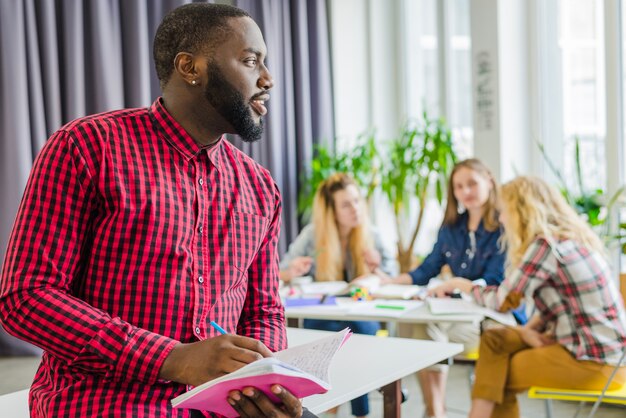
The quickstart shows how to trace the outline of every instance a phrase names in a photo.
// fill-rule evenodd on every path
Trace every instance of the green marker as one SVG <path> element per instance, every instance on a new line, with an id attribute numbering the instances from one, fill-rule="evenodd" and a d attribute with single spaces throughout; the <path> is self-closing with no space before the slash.
<path id="1" fill-rule="evenodd" d="M 394 305 L 375 305 L 375 308 L 385 309 L 404 310 L 405 308 L 404 306 Z"/>

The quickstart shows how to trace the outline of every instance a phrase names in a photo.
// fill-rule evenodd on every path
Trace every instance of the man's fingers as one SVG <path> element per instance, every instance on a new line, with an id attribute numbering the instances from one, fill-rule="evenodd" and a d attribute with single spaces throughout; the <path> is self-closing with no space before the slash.
<path id="1" fill-rule="evenodd" d="M 258 353 L 263 357 L 270 357 L 274 354 L 261 342 L 257 340 L 250 338 L 241 336 L 233 335 L 232 338 L 232 343 L 239 348 L 243 349 L 248 352 Z M 246 355 L 243 350 L 241 352 L 242 355 Z M 241 359 L 239 356 L 236 358 Z M 254 359 L 260 359 L 255 357 Z"/>
<path id="2" fill-rule="evenodd" d="M 259 407 L 258 409 L 256 402 L 258 398 L 263 395 L 257 390 L 249 388 L 246 388 L 241 392 L 236 391 L 229 393 L 228 401 L 239 414 L 242 417 L 261 417 L 266 416 Z M 270 403 L 274 409 L 277 408 Z"/>
<path id="3" fill-rule="evenodd" d="M 244 388 L 242 392 L 244 396 L 248 398 L 263 414 L 262 416 L 277 416 L 275 412 L 280 407 L 270 400 L 264 393 L 257 389 L 252 387 Z"/>
<path id="4" fill-rule="evenodd" d="M 302 414 L 302 406 L 301 401 L 279 385 L 273 385 L 271 388 L 272 393 L 273 393 L 282 401 L 283 405 L 283 409 L 288 417 L 300 417 Z"/>

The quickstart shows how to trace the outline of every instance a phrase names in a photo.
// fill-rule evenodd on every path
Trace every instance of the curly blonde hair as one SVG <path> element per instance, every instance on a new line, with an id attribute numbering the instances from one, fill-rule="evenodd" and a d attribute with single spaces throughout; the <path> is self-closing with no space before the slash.
<path id="1" fill-rule="evenodd" d="M 501 241 L 507 252 L 509 268 L 514 268 L 518 266 L 528 248 L 536 238 L 542 237 L 552 244 L 561 239 L 571 239 L 602 255 L 606 256 L 606 251 L 600 239 L 587 224 L 566 201 L 559 191 L 539 178 L 531 176 L 520 176 L 503 185 L 500 190 L 501 209 L 508 218 L 505 226 L 505 230 Z"/>
<path id="2" fill-rule="evenodd" d="M 332 175 L 320 184 L 314 198 L 312 216 L 315 234 L 315 248 L 317 255 L 316 259 L 315 280 L 320 281 L 332 281 L 343 280 L 343 274 L 345 262 L 339 236 L 339 229 L 336 221 L 334 196 L 336 192 L 343 190 L 352 185 L 358 188 L 358 186 L 352 177 L 344 173 L 337 173 Z M 367 226 L 367 215 L 364 213 L 364 222 L 352 229 L 349 236 L 348 249 L 351 255 L 355 277 L 371 273 L 365 261 L 364 255 L 366 250 L 372 247 L 372 241 Z M 364 200 L 361 195 L 361 204 L 364 212 L 366 208 Z"/>

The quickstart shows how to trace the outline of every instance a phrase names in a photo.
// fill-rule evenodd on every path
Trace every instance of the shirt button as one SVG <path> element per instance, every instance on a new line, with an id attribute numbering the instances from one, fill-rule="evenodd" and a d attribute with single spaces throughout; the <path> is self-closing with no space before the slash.
<path id="1" fill-rule="evenodd" d="M 198 327 L 195 328 L 195 332 L 198 336 L 200 333 L 200 328 Z"/>
<path id="2" fill-rule="evenodd" d="M 199 226 L 198 229 L 199 234 L 202 234 L 203 232 L 203 226 Z"/>
<path id="3" fill-rule="evenodd" d="M 467 266 L 467 264 L 466 263 L 462 263 L 461 266 L 461 268 L 465 269 Z"/>
<path id="4" fill-rule="evenodd" d="M 203 283 L 204 281 L 204 280 L 203 276 L 199 276 L 198 279 L 199 283 Z"/>
<path id="5" fill-rule="evenodd" d="M 471 251 L 469 250 L 471 249 L 466 249 L 465 253 L 469 255 Z"/>
<path id="6" fill-rule="evenodd" d="M 202 178 L 201 177 L 198 181 L 200 185 L 203 185 L 204 182 Z"/>
<path id="7" fill-rule="evenodd" d="M 451 256 L 451 252 L 449 251 L 448 250 L 445 254 L 446 257 L 450 257 Z"/>

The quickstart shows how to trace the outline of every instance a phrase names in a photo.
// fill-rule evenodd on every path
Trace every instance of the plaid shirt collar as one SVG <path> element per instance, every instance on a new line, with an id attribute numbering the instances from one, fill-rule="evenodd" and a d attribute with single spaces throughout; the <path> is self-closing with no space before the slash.
<path id="1" fill-rule="evenodd" d="M 164 106 L 162 96 L 154 101 L 149 110 L 150 116 L 154 123 L 158 126 L 163 138 L 174 148 L 184 156 L 188 161 L 196 157 L 202 152 L 206 152 L 213 165 L 220 171 L 221 166 L 220 161 L 220 151 L 225 139 L 225 134 L 214 144 L 204 146 L 195 141 L 189 134 L 172 116 Z"/>

